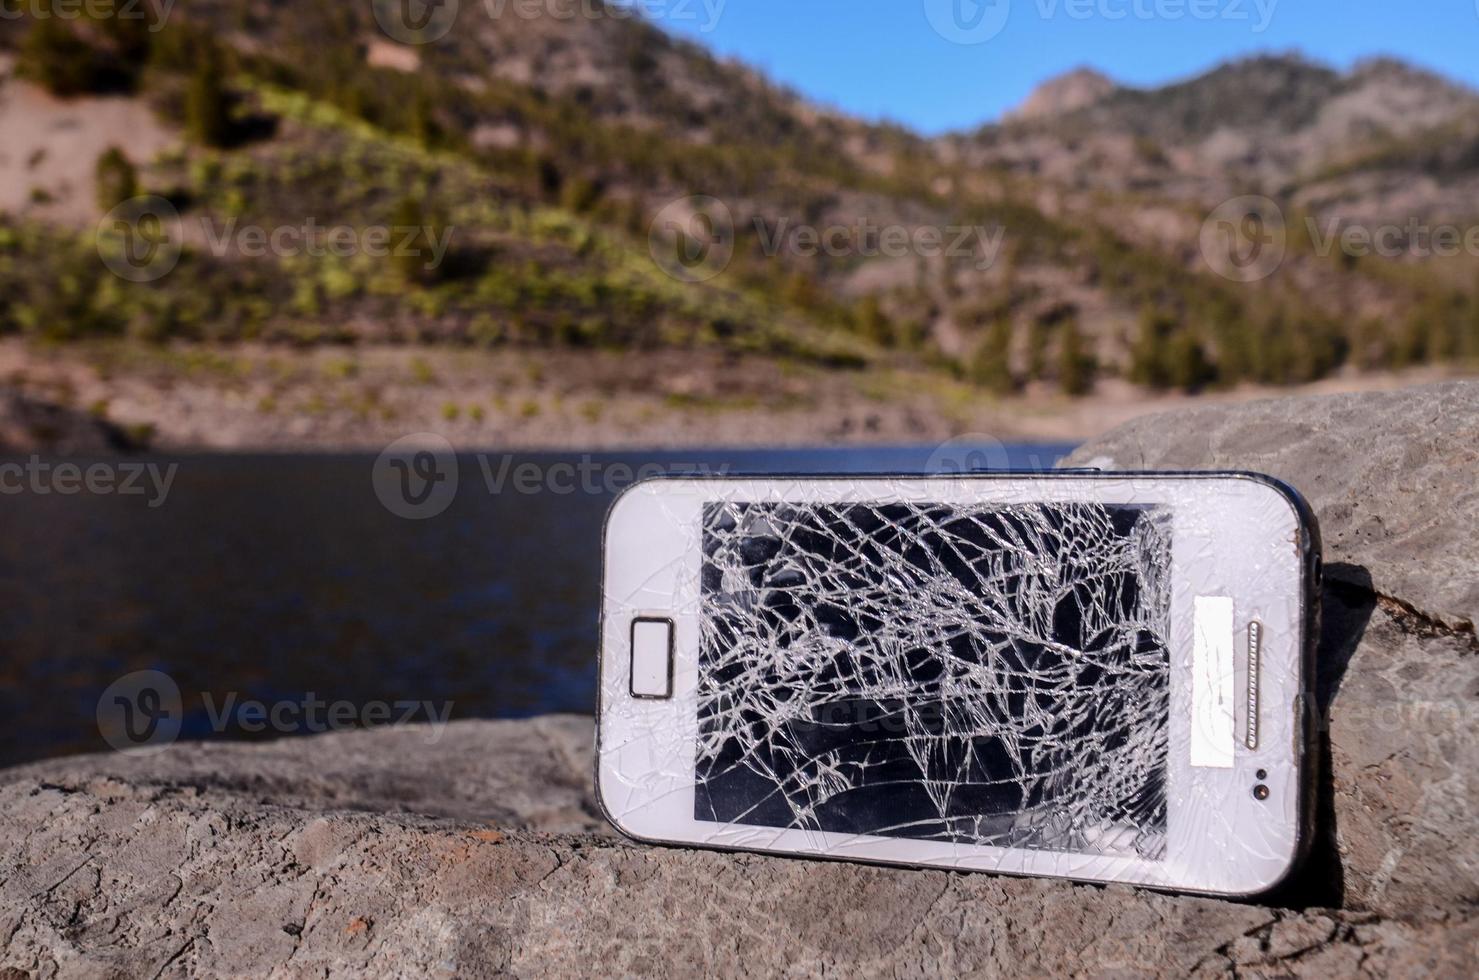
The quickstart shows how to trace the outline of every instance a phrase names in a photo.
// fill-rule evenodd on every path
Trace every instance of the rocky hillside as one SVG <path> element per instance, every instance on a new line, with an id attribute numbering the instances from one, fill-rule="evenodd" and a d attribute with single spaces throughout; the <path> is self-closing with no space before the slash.
<path id="1" fill-rule="evenodd" d="M 1344 255 L 1327 233 L 1350 221 L 1465 221 L 1479 188 L 1479 118 L 1473 93 L 1400 64 L 1373 61 L 1346 75 L 1293 57 L 1254 58 L 1160 90 L 1130 90 L 1086 69 L 1051 83 L 1005 123 L 933 141 L 817 108 L 759 75 L 629 15 L 589 4 L 592 16 L 560 17 L 530 6 L 462 4 L 429 44 L 381 25 L 373 3 L 291 4 L 269 0 L 179 0 L 155 31 L 115 20 L 5 19 L 0 37 L 0 122 L 16 146 L 0 162 L 0 332 L 60 341 L 119 336 L 147 343 L 438 344 L 508 349 L 697 350 L 835 368 L 932 371 L 999 397 L 1043 386 L 1080 396 L 1110 377 L 1163 390 L 1306 382 L 1340 372 L 1479 360 L 1479 255 L 1432 260 L 1407 247 L 1394 257 Z M 124 247 L 97 219 L 131 194 L 157 195 L 178 212 L 179 267 L 143 284 L 113 275 L 97 260 Z M 434 263 L 248 249 L 231 230 L 319 227 L 422 229 L 412 243 Z M 1252 283 L 1226 272 L 1213 209 L 1230 195 L 1257 191 L 1276 200 L 1282 262 Z"/>
<path id="2" fill-rule="evenodd" d="M 1404 176 L 1448 181 L 1479 178 L 1479 94 L 1437 76 L 1391 60 L 1368 60 L 1346 74 L 1293 55 L 1259 57 L 1221 65 L 1203 75 L 1158 89 L 1122 87 L 1086 68 L 1047 82 L 1004 124 L 986 127 L 964 141 L 971 160 L 979 166 L 999 166 L 1109 190 L 1140 189 L 1159 193 L 1196 192 L 1209 197 L 1253 190 L 1274 196 L 1304 191 L 1355 173 L 1380 173 L 1389 181 Z M 1469 218 L 1478 206 L 1473 196 L 1445 198 L 1434 185 L 1423 217 Z M 1134 152 L 1124 166 L 1108 168 L 1087 165 L 1127 141 Z M 1357 193 L 1341 199 L 1362 213 L 1382 213 Z M 1405 219 L 1408 212 L 1394 211 L 1383 217 Z"/>

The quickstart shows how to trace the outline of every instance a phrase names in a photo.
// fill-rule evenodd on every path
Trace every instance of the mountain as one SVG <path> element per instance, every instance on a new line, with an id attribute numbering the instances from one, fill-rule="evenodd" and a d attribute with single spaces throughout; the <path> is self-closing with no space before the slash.
<path id="1" fill-rule="evenodd" d="M 1037 87 L 1023 104 L 1011 113 L 1009 118 L 1027 121 L 1050 119 L 1097 104 L 1116 90 L 1117 84 L 1107 76 L 1090 68 L 1082 67 L 1048 80 Z"/>
<path id="2" fill-rule="evenodd" d="M 494 18 L 485 4 L 460 4 L 456 22 L 436 44 L 401 44 L 379 28 L 372 4 L 291 5 L 281 0 L 194 0 L 145 37 L 106 22 L 7 21 L 0 52 L 14 72 L 0 89 L 0 124 L 15 137 L 0 225 L 0 331 L 68 340 L 104 334 L 222 345 L 248 340 L 297 345 L 395 343 L 529 350 L 672 350 L 803 362 L 829 369 L 920 370 L 1001 395 L 1044 383 L 1077 395 L 1108 376 L 1155 388 L 1308 381 L 1338 370 L 1479 357 L 1479 259 L 1379 261 L 1334 253 L 1316 232 L 1339 221 L 1470 221 L 1479 194 L 1479 98 L 1462 86 L 1388 59 L 1341 72 L 1290 54 L 1247 59 L 1153 90 L 1122 86 L 1087 68 L 1049 82 L 1003 122 L 933 140 L 820 108 L 752 71 L 623 12 L 560 18 L 523 5 Z M 100 271 L 88 235 L 104 210 L 87 178 L 115 146 L 133 187 L 169 198 L 187 226 L 180 274 L 137 286 Z M 223 228 L 300 226 L 310 215 L 319 226 L 393 224 L 452 231 L 445 262 L 433 270 L 355 256 L 254 255 L 213 245 Z M 1287 220 L 1287 256 L 1274 275 L 1246 283 L 1217 274 L 1204 253 L 1207 218 L 1221 201 L 1248 192 L 1274 197 Z M 673 267 L 671 256 L 706 255 L 716 218 L 695 201 L 723 202 L 723 268 Z M 123 128 L 103 123 L 124 110 L 149 115 Z"/>
<path id="3" fill-rule="evenodd" d="M 973 166 L 1049 177 L 1066 185 L 1114 190 L 1146 190 L 1167 195 L 1213 197 L 1247 189 L 1269 194 L 1328 196 L 1331 182 L 1359 196 L 1342 200 L 1365 211 L 1367 185 L 1438 176 L 1428 201 L 1401 201 L 1400 217 L 1416 203 L 1433 215 L 1461 215 L 1476 199 L 1465 193 L 1479 169 L 1479 94 L 1437 76 L 1389 59 L 1368 60 L 1345 74 L 1295 55 L 1258 57 L 1224 64 L 1187 81 L 1153 89 L 1115 87 L 1099 75 L 1075 73 L 1049 83 L 1027 103 L 1034 111 L 1018 113 L 1000 125 L 988 126 L 956 145 Z M 1365 174 L 1365 185 L 1348 179 Z"/>

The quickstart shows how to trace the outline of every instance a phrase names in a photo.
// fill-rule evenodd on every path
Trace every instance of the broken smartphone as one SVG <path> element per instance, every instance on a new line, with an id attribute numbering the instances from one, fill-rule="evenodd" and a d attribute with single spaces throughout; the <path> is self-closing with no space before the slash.
<path id="1" fill-rule="evenodd" d="M 1255 473 L 1069 474 L 662 479 L 633 486 L 612 505 L 605 531 L 597 751 L 598 796 L 611 823 L 640 841 L 812 857 L 1113 882 L 1220 895 L 1254 895 L 1277 885 L 1295 866 L 1310 836 L 1313 766 L 1309 697 L 1318 612 L 1319 545 L 1316 524 L 1297 492 Z"/>

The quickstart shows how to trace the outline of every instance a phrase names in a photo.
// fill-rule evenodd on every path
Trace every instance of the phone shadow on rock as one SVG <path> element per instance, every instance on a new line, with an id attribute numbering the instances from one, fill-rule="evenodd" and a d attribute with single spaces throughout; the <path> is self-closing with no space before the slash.
<path id="1" fill-rule="evenodd" d="M 1377 600 L 1369 570 L 1363 566 L 1347 563 L 1327 564 L 1321 599 L 1322 603 L 1321 631 L 1315 664 L 1315 739 L 1314 756 L 1318 769 L 1313 840 L 1307 861 L 1290 879 L 1263 900 L 1264 904 L 1290 909 L 1343 908 L 1345 896 L 1344 871 L 1338 849 L 1330 732 L 1330 710 L 1351 661 L 1365 633 Z"/>

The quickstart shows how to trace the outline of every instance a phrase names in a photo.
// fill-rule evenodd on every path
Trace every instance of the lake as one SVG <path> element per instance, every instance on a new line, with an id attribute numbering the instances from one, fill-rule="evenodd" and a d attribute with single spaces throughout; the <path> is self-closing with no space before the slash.
<path id="1" fill-rule="evenodd" d="M 594 710 L 601 525 L 609 502 L 641 471 L 730 473 L 959 472 L 964 464 L 1047 469 L 1073 447 L 1062 445 L 982 446 L 960 444 L 893 448 L 459 456 L 455 458 L 456 490 L 429 518 L 409 520 L 384 503 L 383 461 L 371 455 L 301 456 L 192 455 L 97 461 L 0 457 L 0 765 L 108 747 L 98 728 L 99 699 L 114 681 L 137 670 L 162 670 L 180 688 L 179 738 L 246 738 L 318 730 L 335 703 L 350 705 L 335 724 L 382 723 L 365 706 L 428 703 L 460 720 Z M 262 732 L 244 705 L 290 705 Z"/>

